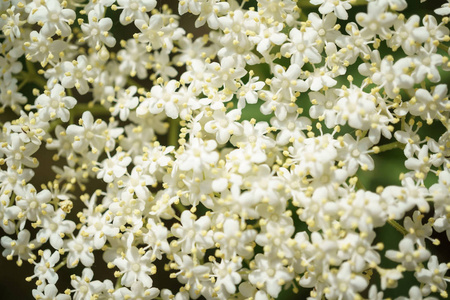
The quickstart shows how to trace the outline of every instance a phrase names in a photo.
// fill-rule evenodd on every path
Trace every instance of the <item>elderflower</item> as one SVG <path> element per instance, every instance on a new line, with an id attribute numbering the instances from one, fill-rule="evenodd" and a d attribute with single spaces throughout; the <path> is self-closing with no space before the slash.
<path id="1" fill-rule="evenodd" d="M 30 264 L 26 275 L 27 288 L 17 288 L 17 297 L 41 299 L 252 299 L 261 300 L 294 297 L 300 299 L 447 299 L 449 258 L 445 250 L 450 240 L 450 107 L 449 94 L 450 48 L 449 3 L 396 0 L 180 0 L 0 1 L 0 246 L 3 259 L 13 261 L 2 274 L 10 275 L 10 265 Z"/>

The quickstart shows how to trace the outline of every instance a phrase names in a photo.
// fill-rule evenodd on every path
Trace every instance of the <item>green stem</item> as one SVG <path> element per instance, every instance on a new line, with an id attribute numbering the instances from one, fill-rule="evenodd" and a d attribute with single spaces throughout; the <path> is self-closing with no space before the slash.
<path id="1" fill-rule="evenodd" d="M 398 148 L 400 149 L 404 149 L 405 146 L 402 143 L 398 142 L 391 142 L 393 143 L 386 144 L 378 147 L 378 146 L 373 147 L 373 150 L 375 154 L 379 154 L 378 153 L 387 151 Z"/>
<path id="2" fill-rule="evenodd" d="M 179 203 L 174 204 L 175 208 L 180 214 L 187 209 L 181 202 L 177 202 Z"/>
<path id="3" fill-rule="evenodd" d="M 19 91 L 28 83 L 29 79 L 29 77 L 24 77 L 26 78 L 23 78 L 20 84 L 17 89 Z"/>
<path id="4" fill-rule="evenodd" d="M 179 130 L 179 123 L 178 119 L 173 119 L 169 118 L 169 128 L 168 145 L 171 145 L 176 147 L 178 146 Z"/>
<path id="5" fill-rule="evenodd" d="M 115 286 L 115 290 L 116 290 L 122 287 L 121 283 L 121 279 L 123 275 L 122 275 L 118 278 L 117 279 Z"/>
<path id="6" fill-rule="evenodd" d="M 445 51 L 446 52 L 448 52 L 449 47 L 441 43 L 438 45 L 438 49 L 439 48 Z"/>
<path id="7" fill-rule="evenodd" d="M 67 263 L 67 259 L 64 259 L 64 260 L 60 262 L 57 266 L 53 268 L 55 272 L 56 272 Z"/>
<path id="8" fill-rule="evenodd" d="M 407 235 L 408 233 L 408 232 L 404 227 L 394 220 L 393 219 L 389 219 L 388 221 L 388 225 L 389 224 L 393 227 L 403 235 Z"/>

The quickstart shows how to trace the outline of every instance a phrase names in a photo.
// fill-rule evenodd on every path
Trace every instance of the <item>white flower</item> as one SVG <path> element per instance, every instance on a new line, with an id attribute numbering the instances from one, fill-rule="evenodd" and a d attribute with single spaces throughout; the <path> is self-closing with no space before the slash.
<path id="1" fill-rule="evenodd" d="M 56 84 L 51 90 L 46 92 L 38 97 L 35 102 L 36 107 L 38 108 L 39 116 L 43 121 L 47 121 L 52 120 L 56 118 L 60 118 L 64 122 L 68 122 L 70 115 L 69 109 L 71 109 L 76 105 L 77 101 L 76 99 L 70 96 L 66 96 L 65 90 L 63 86 Z"/>
<path id="2" fill-rule="evenodd" d="M 172 65 L 171 59 L 169 55 L 170 54 L 165 51 L 161 51 L 157 52 L 155 51 L 151 57 L 153 61 L 154 62 L 150 65 L 153 67 L 153 71 L 152 78 L 161 78 L 165 81 L 169 81 L 171 78 L 175 78 L 177 76 L 178 72 Z"/>
<path id="3" fill-rule="evenodd" d="M 43 216 L 49 213 L 53 213 L 53 206 L 47 204 L 52 200 L 52 196 L 50 191 L 46 189 L 43 190 L 38 193 L 32 184 L 28 184 L 17 194 L 16 201 L 16 205 L 22 209 L 22 211 L 20 214 L 20 218 L 26 217 L 30 221 L 36 221 L 43 218 Z M 25 226 L 25 221 L 21 227 Z"/>
<path id="4" fill-rule="evenodd" d="M 242 258 L 238 257 L 234 257 L 231 261 L 222 260 L 219 265 L 219 263 L 214 262 L 214 266 L 212 268 L 212 272 L 216 278 L 215 285 L 216 289 L 218 286 L 219 290 L 223 289 L 229 294 L 234 294 L 236 291 L 236 285 L 241 282 L 241 276 L 238 272 L 242 267 Z"/>
<path id="5" fill-rule="evenodd" d="M 31 112 L 27 114 L 22 111 L 20 118 L 16 120 L 13 124 L 8 123 L 4 124 L 4 128 L 8 131 L 14 132 L 19 134 L 20 139 L 25 143 L 32 143 L 39 146 L 41 145 L 43 139 L 47 136 L 47 132 L 49 125 L 47 122 L 43 121 L 39 114 Z"/>
<path id="6" fill-rule="evenodd" d="M 38 222 L 41 226 L 41 228 L 38 232 L 36 236 L 37 240 L 43 243 L 49 240 L 52 247 L 59 250 L 63 245 L 63 238 L 66 234 L 70 234 L 74 231 L 76 226 L 74 222 L 70 220 L 65 220 L 66 214 L 60 209 L 53 214 L 47 215 L 42 219 L 42 223 Z"/>
<path id="7" fill-rule="evenodd" d="M 423 283 L 426 285 L 422 288 L 422 292 L 426 295 L 431 292 L 441 292 L 441 296 L 446 295 L 447 283 L 446 279 L 444 277 L 448 269 L 448 265 L 444 263 L 439 264 L 438 258 L 434 255 L 430 257 L 430 258 L 427 264 L 427 268 L 423 268 L 415 273 L 415 277 L 417 278 L 419 282 Z"/>
<path id="8" fill-rule="evenodd" d="M 211 63 L 208 67 L 212 74 L 211 82 L 211 86 L 218 88 L 220 88 L 223 86 L 231 91 L 236 91 L 238 88 L 237 80 L 243 77 L 247 72 L 233 57 L 228 56 L 222 59 L 220 64 L 216 63 Z"/>
<path id="9" fill-rule="evenodd" d="M 390 34 L 390 28 L 394 23 L 397 17 L 396 15 L 390 12 L 386 12 L 389 3 L 380 1 L 375 2 L 369 2 L 367 9 L 367 13 L 361 12 L 356 15 L 356 20 L 360 26 L 362 26 L 361 34 L 363 37 L 367 37 L 371 38 L 377 35 L 384 39 Z"/>
<path id="10" fill-rule="evenodd" d="M 62 67 L 64 74 L 63 78 L 61 80 L 61 85 L 66 88 L 71 88 L 75 87 L 80 94 L 85 94 L 89 91 L 89 87 L 88 82 L 93 82 L 94 72 L 92 66 L 89 64 L 87 56 L 81 55 L 77 57 L 77 60 L 63 62 Z"/>
<path id="11" fill-rule="evenodd" d="M 75 12 L 71 9 L 63 8 L 59 1 L 55 0 L 47 0 L 45 4 L 38 7 L 35 11 L 33 10 L 30 15 L 28 19 L 31 23 L 37 23 L 42 27 L 40 31 L 44 36 L 49 37 L 55 34 L 65 37 L 69 36 L 71 32 L 70 26 L 76 18 Z"/>
<path id="12" fill-rule="evenodd" d="M 156 268 L 152 263 L 150 252 L 146 252 L 135 247 L 131 247 L 124 252 L 121 258 L 116 258 L 113 262 L 120 270 L 120 274 L 122 275 L 121 280 L 122 285 L 130 287 L 135 283 L 142 283 L 143 287 L 152 288 L 153 281 L 150 276 L 156 272 Z"/>
<path id="13" fill-rule="evenodd" d="M 145 205 L 145 200 L 141 199 L 136 199 L 133 194 L 123 189 L 115 200 L 109 207 L 109 212 L 113 218 L 113 225 L 118 228 L 125 230 L 125 224 L 131 225 L 131 228 L 128 229 L 133 232 L 137 232 L 143 226 L 142 213 L 144 209 Z"/>
<path id="14" fill-rule="evenodd" d="M 79 122 L 82 126 L 72 125 L 67 126 L 67 134 L 73 138 L 73 149 L 77 152 L 81 153 L 87 150 L 89 145 L 92 149 L 102 150 L 105 144 L 105 135 L 107 126 L 105 122 L 99 119 L 95 123 L 92 113 L 88 111 L 85 111 L 82 116 Z"/>
<path id="15" fill-rule="evenodd" d="M 315 5 L 319 5 L 320 3 L 319 12 L 324 15 L 334 12 L 337 17 L 341 19 L 346 20 L 348 19 L 348 15 L 347 10 L 351 9 L 350 1 L 344 0 L 310 0 L 310 3 Z"/>
<path id="16" fill-rule="evenodd" d="M 17 240 L 13 240 L 8 236 L 1 236 L 1 244 L 4 249 L 2 255 L 8 259 L 8 260 L 12 260 L 13 256 L 18 256 L 17 264 L 20 266 L 22 264 L 22 260 L 27 260 L 30 258 L 35 258 L 35 255 L 31 253 L 33 249 L 40 246 L 39 242 L 34 241 L 30 241 L 30 235 L 31 237 L 29 230 L 24 229 L 19 232 L 17 236 Z"/>
<path id="17" fill-rule="evenodd" d="M 415 54 L 419 49 L 419 45 L 426 41 L 429 37 L 428 30 L 424 27 L 419 27 L 420 19 L 419 15 L 412 15 L 407 21 L 403 20 L 397 20 L 394 24 L 394 32 L 392 37 L 387 41 L 388 45 L 394 49 L 397 49 L 400 45 L 404 52 L 409 56 Z"/>
<path id="18" fill-rule="evenodd" d="M 304 31 L 301 31 L 296 28 L 291 29 L 289 33 L 289 43 L 286 43 L 281 46 L 281 54 L 291 59 L 292 65 L 297 65 L 301 67 L 306 63 L 310 62 L 315 64 L 321 62 L 322 58 L 318 51 L 316 47 L 317 32 L 308 26 Z"/>
<path id="19" fill-rule="evenodd" d="M 146 44 L 146 48 L 148 52 L 162 48 L 166 49 L 168 51 L 172 50 L 173 46 L 173 40 L 179 39 L 184 32 L 184 30 L 177 27 L 177 23 L 173 24 L 172 22 L 172 27 L 165 26 L 164 21 L 164 16 L 161 14 L 155 14 L 150 17 L 148 21 L 144 19 L 136 19 L 134 22 L 135 26 L 142 32 L 140 34 L 136 33 L 135 36 L 140 43 Z"/>
<path id="20" fill-rule="evenodd" d="M 104 44 L 109 47 L 113 47 L 117 41 L 115 39 L 109 32 L 113 24 L 111 19 L 107 17 L 103 17 L 99 16 L 97 12 L 93 10 L 89 12 L 88 17 L 88 24 L 84 23 L 81 24 L 81 28 L 84 34 L 81 40 L 87 42 L 89 46 L 99 51 L 102 45 Z"/>
<path id="21" fill-rule="evenodd" d="M 373 145 L 369 138 L 364 138 L 360 139 L 359 136 L 356 140 L 350 135 L 346 133 L 342 139 L 338 139 L 340 148 L 338 151 L 338 155 L 342 161 L 346 164 L 346 168 L 350 174 L 355 174 L 358 169 L 358 165 L 364 170 L 374 170 L 374 162 L 372 158 L 369 154 L 370 152 L 369 150 Z"/>
<path id="22" fill-rule="evenodd" d="M 72 268 L 76 267 L 81 262 L 82 265 L 86 267 L 91 267 L 95 260 L 93 252 L 93 239 L 89 237 L 86 237 L 80 234 L 76 235 L 78 236 L 65 240 L 66 250 L 68 252 L 67 257 L 67 267 Z"/>
<path id="23" fill-rule="evenodd" d="M 6 156 L 5 160 L 8 166 L 14 169 L 20 169 L 24 166 L 33 168 L 38 166 L 38 162 L 36 158 L 32 158 L 31 155 L 35 153 L 39 148 L 39 146 L 33 143 L 24 143 L 20 137 L 20 135 L 16 133 L 12 133 L 9 137 L 10 137 L 10 141 L 2 144 L 0 150 L 0 154 Z"/>
<path id="24" fill-rule="evenodd" d="M 416 242 L 422 247 L 426 248 L 425 239 L 431 240 L 432 228 L 430 223 L 422 224 L 422 220 L 424 216 L 418 211 L 413 212 L 413 219 L 406 217 L 404 221 L 404 228 L 410 233 L 406 236 L 412 239 Z"/>
<path id="25" fill-rule="evenodd" d="M 155 223 L 154 219 L 149 219 L 146 227 L 148 231 L 144 233 L 143 240 L 147 245 L 144 249 L 147 250 L 149 247 L 152 259 L 154 257 L 161 259 L 163 253 L 168 253 L 171 251 L 170 246 L 167 240 L 168 236 L 168 230 L 163 223 Z"/>
<path id="26" fill-rule="evenodd" d="M 14 220 L 16 220 L 18 216 L 21 212 L 21 210 L 18 206 L 12 205 L 10 207 L 10 197 L 3 193 L 0 197 L 0 227 L 4 230 L 6 234 L 13 234 L 15 230 L 16 226 Z M 5 177 L 6 177 L 4 173 L 0 175 L 0 180 Z M 8 178 L 12 178 L 9 175 Z"/>
<path id="27" fill-rule="evenodd" d="M 220 245 L 220 251 L 225 255 L 225 259 L 231 259 L 237 255 L 246 258 L 250 258 L 253 253 L 253 247 L 251 247 L 251 244 L 255 239 L 257 233 L 256 230 L 251 229 L 243 231 L 240 229 L 240 225 L 238 220 L 231 219 L 227 218 L 224 222 L 219 223 L 223 231 L 215 231 L 214 236 L 214 241 Z"/>
<path id="28" fill-rule="evenodd" d="M 119 229 L 111 224 L 112 220 L 108 213 L 101 214 L 96 207 L 94 210 L 90 209 L 86 215 L 82 216 L 87 218 L 86 222 L 87 226 L 82 228 L 83 233 L 87 234 L 91 237 L 93 237 L 93 244 L 96 249 L 100 249 L 104 246 L 106 242 L 108 237 L 115 238 L 119 232 Z"/>
<path id="29" fill-rule="evenodd" d="M 118 298 L 129 299 L 145 299 L 147 300 L 156 298 L 159 294 L 159 290 L 158 289 L 153 287 L 149 288 L 145 287 L 142 282 L 138 281 L 132 284 L 130 289 L 123 287 L 118 289 L 113 293 L 118 295 Z"/>
<path id="30" fill-rule="evenodd" d="M 239 95 L 238 102 L 238 106 L 237 104 L 238 109 L 242 109 L 245 108 L 246 104 L 256 104 L 258 101 L 258 91 L 262 90 L 265 84 L 263 81 L 258 81 L 260 77 L 252 77 L 254 73 L 249 71 L 250 77 L 248 81 L 248 82 L 242 85 L 237 92 L 238 97 Z"/>
<path id="31" fill-rule="evenodd" d="M 94 169 L 97 173 L 97 178 L 102 179 L 108 183 L 112 182 L 114 179 L 122 177 L 127 171 L 127 167 L 131 162 L 131 158 L 123 152 L 117 152 L 112 158 L 107 152 L 108 156 L 103 162 L 99 164 L 99 167 L 94 167 Z"/>
<path id="32" fill-rule="evenodd" d="M 60 255 L 58 251 L 52 253 L 48 248 L 42 252 L 40 252 L 41 258 L 40 262 L 35 264 L 34 271 L 34 275 L 27 278 L 28 281 L 32 280 L 32 278 L 37 277 L 39 281 L 51 284 L 55 284 L 58 280 L 59 276 L 55 271 L 53 267 L 58 263 L 60 259 Z"/>
<path id="33" fill-rule="evenodd" d="M 283 285 L 287 282 L 292 279 L 293 275 L 286 267 L 284 267 L 280 259 L 275 257 L 268 257 L 262 254 L 256 254 L 254 262 L 256 264 L 256 268 L 249 274 L 249 281 L 253 284 L 262 288 L 271 296 L 276 298 L 279 294 Z"/>
<path id="34" fill-rule="evenodd" d="M 4 108 L 5 107 L 10 107 L 14 111 L 19 111 L 19 107 L 27 102 L 27 98 L 20 92 L 18 91 L 17 78 L 13 78 L 8 80 L 0 80 L 0 107 Z"/>
<path id="35" fill-rule="evenodd" d="M 179 114 L 180 107 L 183 103 L 180 103 L 183 98 L 183 96 L 176 91 L 179 87 L 179 83 L 174 80 L 170 80 L 167 84 L 163 85 L 154 85 L 150 91 L 150 97 L 145 99 L 137 108 L 136 113 L 139 115 L 145 115 L 145 113 L 149 112 L 153 114 L 158 114 L 164 112 L 169 117 L 173 119 L 177 118 Z"/>
<path id="36" fill-rule="evenodd" d="M 380 64 L 379 71 L 374 74 L 372 78 L 374 83 L 379 84 L 381 88 L 383 86 L 386 93 L 389 97 L 394 98 L 400 91 L 400 89 L 406 89 L 411 88 L 414 82 L 412 77 L 406 74 L 405 72 L 411 65 L 411 59 L 408 57 L 402 58 L 394 64 L 391 55 L 386 58 L 382 59 Z"/>
<path id="37" fill-rule="evenodd" d="M 425 49 L 421 48 L 418 52 L 414 59 L 414 62 L 416 66 L 412 74 L 413 78 L 414 78 L 415 82 L 423 82 L 426 78 L 432 82 L 440 82 L 441 78 L 438 67 L 442 65 L 445 59 L 439 54 L 431 52 L 426 51 Z"/>
<path id="38" fill-rule="evenodd" d="M 183 253 L 190 253 L 193 251 L 200 251 L 203 249 L 208 249 L 213 245 L 212 232 L 210 229 L 211 224 L 211 220 L 206 216 L 200 217 L 197 221 L 195 216 L 186 209 L 181 215 L 181 224 L 176 224 L 172 226 L 171 230 L 174 236 L 178 238 L 176 244 L 180 245 Z"/>
<path id="39" fill-rule="evenodd" d="M 429 90 L 422 89 L 418 89 L 416 92 L 414 97 L 409 101 L 410 107 L 409 111 L 413 115 L 419 116 L 429 124 L 433 123 L 433 119 L 439 119 L 443 116 L 441 112 L 450 109 L 450 102 L 447 96 L 447 87 L 444 83 L 439 85 L 435 86 L 431 94 Z"/>
<path id="40" fill-rule="evenodd" d="M 400 262 L 408 271 L 412 271 L 417 268 L 419 263 L 427 260 L 430 256 L 430 252 L 424 247 L 420 246 L 416 249 L 415 244 L 411 238 L 406 237 L 400 241 L 399 246 L 399 251 L 391 250 L 386 250 L 386 257 L 396 262 Z"/>
<path id="41" fill-rule="evenodd" d="M 150 62 L 145 45 L 140 44 L 134 39 L 130 39 L 125 42 L 121 41 L 122 48 L 117 54 L 117 58 L 120 62 L 119 71 L 123 74 L 129 74 L 133 77 L 137 75 L 138 79 L 144 79 L 148 75 L 147 67 Z"/>
<path id="42" fill-rule="evenodd" d="M 37 299 L 48 300 L 69 300 L 71 299 L 70 295 L 62 294 L 58 294 L 58 290 L 56 286 L 53 284 L 47 284 L 43 290 L 41 291 L 38 289 L 34 289 L 32 292 L 33 296 Z"/>
<path id="43" fill-rule="evenodd" d="M 195 23 L 195 27 L 199 27 L 204 25 L 207 21 L 209 28 L 214 29 L 219 29 L 219 20 L 218 16 L 225 14 L 229 10 L 230 6 L 227 2 L 222 2 L 219 0 L 202 0 L 204 1 L 199 1 L 200 3 L 192 5 L 192 9 L 190 9 L 191 13 L 199 15 Z M 180 3 L 179 8 L 180 14 L 184 13 L 183 5 Z M 196 1 L 187 1 L 190 2 L 198 2 Z"/>
<path id="44" fill-rule="evenodd" d="M 93 280 L 94 272 L 89 268 L 84 268 L 82 272 L 81 277 L 73 275 L 71 277 L 71 284 L 75 290 L 74 291 L 73 300 L 80 300 L 89 298 L 95 298 L 99 296 L 101 292 L 106 289 L 106 284 L 98 280 Z M 112 283 L 108 280 L 104 282 L 110 282 L 112 288 Z"/>
<path id="45" fill-rule="evenodd" d="M 216 163 L 219 157 L 218 153 L 215 150 L 218 144 L 213 140 L 203 141 L 202 139 L 196 138 L 191 138 L 190 143 L 185 145 L 186 147 L 182 153 L 177 156 L 177 163 L 179 166 L 180 170 L 185 171 L 193 170 L 194 174 L 198 174 L 202 172 L 205 166 Z"/>
<path id="46" fill-rule="evenodd" d="M 120 19 L 121 24 L 126 25 L 136 20 L 140 19 L 144 20 L 148 19 L 147 13 L 156 7 L 157 2 L 154 0 L 118 0 L 117 3 L 121 6 L 117 8 L 123 9 L 120 15 Z"/>
<path id="47" fill-rule="evenodd" d="M 365 277 L 359 274 L 356 274 L 351 271 L 351 266 L 349 262 L 345 262 L 341 264 L 338 273 L 326 273 L 329 275 L 328 280 L 329 284 L 337 288 L 331 289 L 327 289 L 330 291 L 324 294 L 331 299 L 343 298 L 344 299 L 351 299 L 356 297 L 359 294 L 357 293 L 363 291 L 367 287 L 368 283 Z"/>
<path id="48" fill-rule="evenodd" d="M 21 21 L 20 18 L 20 13 L 15 13 L 16 6 L 13 6 L 6 11 L 9 15 L 3 14 L 0 23 L 1 28 L 5 36 L 9 38 L 9 40 L 13 41 L 14 42 L 16 38 L 21 38 L 21 27 L 27 22 L 25 21 Z"/>
<path id="49" fill-rule="evenodd" d="M 445 3 L 439 8 L 435 9 L 435 11 L 434 12 L 439 15 L 444 15 L 442 16 L 449 15 L 450 13 L 450 1 L 449 3 Z"/>
<path id="50" fill-rule="evenodd" d="M 306 130 L 311 124 L 311 119 L 304 117 L 299 117 L 298 114 L 290 114 L 282 121 L 274 117 L 270 120 L 272 124 L 275 128 L 280 129 L 280 132 L 277 134 L 276 139 L 277 144 L 282 146 L 294 141 L 299 138 L 306 138 L 306 136 L 302 130 Z"/>
<path id="51" fill-rule="evenodd" d="M 211 265 L 210 263 L 204 264 L 199 264 L 197 259 L 192 259 L 192 257 L 188 255 L 182 255 L 175 254 L 174 259 L 176 264 L 176 268 L 180 270 L 176 273 L 178 276 L 178 280 L 188 288 L 191 298 L 195 298 L 195 295 L 199 295 L 206 285 L 211 285 L 211 281 L 209 280 L 209 276 Z"/>
<path id="52" fill-rule="evenodd" d="M 241 110 L 237 109 L 234 109 L 225 114 L 224 110 L 215 110 L 212 116 L 213 120 L 210 121 L 205 124 L 205 131 L 211 133 L 216 133 L 216 139 L 219 144 L 225 144 L 230 138 L 230 136 L 235 134 L 240 135 L 242 131 L 241 125 L 237 122 L 241 116 Z"/>

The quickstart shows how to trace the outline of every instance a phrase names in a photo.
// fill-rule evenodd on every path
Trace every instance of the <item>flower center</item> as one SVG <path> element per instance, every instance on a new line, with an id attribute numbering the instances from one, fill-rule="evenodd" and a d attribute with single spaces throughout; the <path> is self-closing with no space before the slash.
<path id="1" fill-rule="evenodd" d="M 50 20 L 54 22 L 58 21 L 59 19 L 59 14 L 55 12 L 53 13 L 51 13 L 49 17 Z"/>
<path id="2" fill-rule="evenodd" d="M 75 251 L 80 252 L 83 250 L 83 246 L 80 244 L 75 244 L 74 247 Z"/>
<path id="3" fill-rule="evenodd" d="M 241 31 L 241 26 L 239 24 L 235 24 L 235 26 L 234 24 L 232 28 L 233 30 L 233 31 L 237 33 Z"/>
<path id="4" fill-rule="evenodd" d="M 135 272 L 139 272 L 141 267 L 140 266 L 138 263 L 134 263 L 132 266 L 132 270 Z"/>
<path id="5" fill-rule="evenodd" d="M 302 43 L 301 43 L 297 45 L 297 50 L 299 50 L 301 52 L 305 50 L 305 45 Z"/>
<path id="6" fill-rule="evenodd" d="M 92 139 L 94 136 L 94 134 L 90 131 L 89 130 L 86 134 L 86 138 L 88 139 Z"/>
<path id="7" fill-rule="evenodd" d="M 32 201 L 30 204 L 30 208 L 33 209 L 35 209 L 38 205 L 37 201 Z"/>
<path id="8" fill-rule="evenodd" d="M 130 9 L 133 10 L 138 10 L 139 6 L 137 2 L 132 2 L 130 5 Z"/>
<path id="9" fill-rule="evenodd" d="M 88 293 L 89 290 L 87 286 L 86 285 L 82 285 L 79 289 L 82 294 L 84 294 Z"/>
<path id="10" fill-rule="evenodd" d="M 59 101 L 54 99 L 51 101 L 51 107 L 56 109 L 57 108 L 59 107 Z"/>

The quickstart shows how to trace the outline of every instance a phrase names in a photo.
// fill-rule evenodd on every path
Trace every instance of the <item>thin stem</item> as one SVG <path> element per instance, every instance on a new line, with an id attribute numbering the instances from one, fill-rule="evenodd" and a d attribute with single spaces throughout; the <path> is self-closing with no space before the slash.
<path id="1" fill-rule="evenodd" d="M 439 48 L 445 51 L 446 52 L 448 52 L 449 48 L 449 47 L 441 43 L 438 45 L 438 49 Z"/>
<path id="2" fill-rule="evenodd" d="M 67 259 L 65 258 L 64 260 L 60 262 L 57 266 L 53 268 L 55 272 L 56 272 L 67 263 Z"/>
<path id="3" fill-rule="evenodd" d="M 394 142 L 380 146 L 377 146 L 373 147 L 373 151 L 376 155 L 377 154 L 381 152 L 384 152 L 398 148 L 400 149 L 404 149 L 405 145 L 401 143 L 396 141 L 397 142 Z"/>
<path id="4" fill-rule="evenodd" d="M 393 219 L 389 219 L 388 221 L 388 225 L 389 224 L 393 227 L 403 235 L 407 235 L 408 233 L 408 232 L 404 227 L 394 220 Z"/>
<path id="5" fill-rule="evenodd" d="M 187 209 L 181 202 L 177 202 L 179 203 L 174 204 L 175 209 L 181 214 L 181 213 Z"/>
<path id="6" fill-rule="evenodd" d="M 179 128 L 179 123 L 178 119 L 173 119 L 169 118 L 169 129 L 168 144 L 176 147 L 178 146 Z"/>
<path id="7" fill-rule="evenodd" d="M 25 77 L 25 79 L 24 77 L 17 89 L 19 91 L 28 83 L 29 79 L 29 77 Z"/>
<path id="8" fill-rule="evenodd" d="M 115 290 L 116 290 L 122 287 L 121 280 L 121 279 L 123 275 L 122 275 L 118 278 L 117 279 L 115 286 Z"/>

